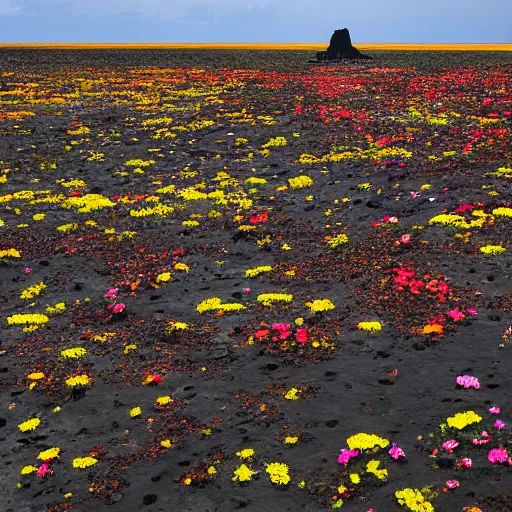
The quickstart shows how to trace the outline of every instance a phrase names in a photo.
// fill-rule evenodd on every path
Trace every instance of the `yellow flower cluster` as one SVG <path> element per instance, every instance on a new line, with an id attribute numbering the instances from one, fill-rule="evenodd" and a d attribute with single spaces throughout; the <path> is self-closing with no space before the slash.
<path id="1" fill-rule="evenodd" d="M 307 188 L 313 185 L 314 181 L 308 176 L 304 175 L 303 175 L 298 176 L 293 178 L 289 178 L 288 181 L 292 189 L 298 189 Z"/>
<path id="2" fill-rule="evenodd" d="M 395 497 L 397 498 L 399 505 L 404 505 L 414 512 L 433 512 L 434 508 L 432 504 L 424 498 L 419 489 L 406 488 L 395 492 Z"/>
<path id="3" fill-rule="evenodd" d="M 39 325 L 47 323 L 49 321 L 49 317 L 43 314 L 16 314 L 9 316 L 6 320 L 9 325 L 22 324 L 32 324 Z"/>
<path id="4" fill-rule="evenodd" d="M 257 301 L 266 306 L 271 306 L 275 302 L 281 301 L 290 303 L 293 299 L 293 294 L 271 293 L 266 294 L 261 294 L 257 297 Z"/>
<path id="5" fill-rule="evenodd" d="M 377 478 L 382 480 L 388 477 L 388 471 L 385 469 L 378 469 L 379 466 L 381 461 L 377 460 L 372 460 L 367 463 L 366 472 L 374 474 Z"/>
<path id="6" fill-rule="evenodd" d="M 251 448 L 247 448 L 236 452 L 236 455 L 241 459 L 248 459 L 252 457 L 254 455 L 255 451 L 255 450 Z"/>
<path id="7" fill-rule="evenodd" d="M 72 463 L 74 468 L 79 469 L 84 469 L 93 465 L 97 463 L 99 461 L 93 457 L 85 457 L 83 458 L 75 458 Z"/>
<path id="8" fill-rule="evenodd" d="M 59 456 L 60 448 L 56 447 L 52 448 L 40 452 L 36 459 L 42 460 L 44 461 L 53 459 Z"/>
<path id="9" fill-rule="evenodd" d="M 302 391 L 296 388 L 291 388 L 290 390 L 285 393 L 284 398 L 290 400 L 298 400 L 299 398 L 299 394 Z"/>
<path id="10" fill-rule="evenodd" d="M 156 282 L 160 283 L 161 282 L 167 282 L 171 279 L 172 275 L 170 272 L 166 272 L 159 274 L 156 278 Z"/>
<path id="11" fill-rule="evenodd" d="M 27 379 L 32 380 L 39 380 L 45 377 L 44 373 L 40 372 L 34 372 L 27 375 Z"/>
<path id="12" fill-rule="evenodd" d="M 380 437 L 374 434 L 359 433 L 350 437 L 346 440 L 348 447 L 352 450 L 367 450 L 372 449 L 378 446 L 382 448 L 386 448 L 390 444 L 389 440 Z"/>
<path id="13" fill-rule="evenodd" d="M 40 425 L 41 421 L 39 418 L 32 418 L 18 425 L 19 430 L 22 432 L 31 431 L 29 430 L 34 430 Z"/>
<path id="14" fill-rule="evenodd" d="M 380 322 L 376 321 L 371 321 L 367 322 L 359 322 L 357 327 L 361 330 L 366 330 L 364 331 L 370 332 L 381 331 L 382 329 L 382 325 Z"/>
<path id="15" fill-rule="evenodd" d="M 262 266 L 258 267 L 247 269 L 244 276 L 250 278 L 255 277 L 261 273 L 268 272 L 272 271 L 272 266 Z"/>
<path id="16" fill-rule="evenodd" d="M 68 386 L 72 387 L 89 384 L 91 380 L 89 376 L 84 374 L 82 375 L 77 375 L 69 378 L 65 381 Z"/>
<path id="17" fill-rule="evenodd" d="M 82 347 L 77 347 L 75 348 L 65 349 L 61 351 L 61 356 L 64 358 L 77 359 L 86 355 L 87 353 L 86 349 Z"/>
<path id="18" fill-rule="evenodd" d="M 309 302 L 305 304 L 310 308 L 311 312 L 315 313 L 335 309 L 336 306 L 328 299 L 318 299 L 316 300 L 315 300 L 311 303 Z"/>
<path id="19" fill-rule="evenodd" d="M 156 401 L 159 405 L 166 405 L 172 402 L 173 401 L 171 397 L 167 395 L 166 396 L 162 396 L 157 398 Z"/>
<path id="20" fill-rule="evenodd" d="M 145 161 L 140 159 L 131 159 L 133 160 L 126 161 L 125 164 L 126 166 L 141 167 L 146 167 L 152 165 L 156 163 L 154 160 L 149 160 Z"/>
<path id="21" fill-rule="evenodd" d="M 222 303 L 222 299 L 216 297 L 204 300 L 196 306 L 196 310 L 201 314 L 207 311 L 215 311 L 222 310 L 226 312 L 235 311 L 240 311 L 246 309 L 245 305 L 238 303 Z"/>
<path id="22" fill-rule="evenodd" d="M 287 444 L 295 444 L 298 442 L 299 438 L 296 436 L 287 436 L 286 438 L 285 436 L 284 442 Z"/>
<path id="23" fill-rule="evenodd" d="M 476 412 L 472 411 L 467 411 L 462 413 L 457 413 L 455 416 L 447 418 L 447 423 L 449 427 L 454 428 L 461 430 L 467 426 L 479 422 L 483 419 Z"/>
<path id="24" fill-rule="evenodd" d="M 60 302 L 60 303 L 55 304 L 55 306 L 49 306 L 45 309 L 47 313 L 56 314 L 62 313 L 66 310 L 66 306 L 64 302 Z"/>
<path id="25" fill-rule="evenodd" d="M 67 224 L 61 225 L 56 228 L 58 230 L 57 231 L 65 233 L 77 230 L 79 226 L 78 223 L 69 223 Z"/>
<path id="26" fill-rule="evenodd" d="M 165 217 L 172 214 L 175 210 L 174 207 L 162 204 L 158 204 L 153 207 L 149 207 L 138 209 L 130 209 L 130 216 L 135 217 L 143 217 L 152 216 L 157 215 L 155 216 Z"/>
<path id="27" fill-rule="evenodd" d="M 253 177 L 251 177 L 244 180 L 244 184 L 261 185 L 266 184 L 267 182 L 267 180 L 263 178 Z"/>
<path id="28" fill-rule="evenodd" d="M 488 245 L 480 248 L 480 252 L 489 255 L 495 255 L 504 253 L 507 250 L 503 247 L 498 245 Z"/>
<path id="29" fill-rule="evenodd" d="M 512 208 L 502 207 L 498 208 L 497 208 L 492 211 L 492 214 L 496 216 L 501 216 L 512 217 Z M 1 256 L 1 251 L 0 253 L 0 258 Z"/>
<path id="30" fill-rule="evenodd" d="M 284 485 L 288 484 L 291 479 L 288 472 L 289 470 L 289 466 L 283 463 L 274 462 L 266 465 L 266 470 L 272 483 L 280 485 Z"/>
<path id="31" fill-rule="evenodd" d="M 27 465 L 22 468 L 20 472 L 23 475 L 31 474 L 39 469 L 35 466 L 31 465 Z"/>
<path id="32" fill-rule="evenodd" d="M 132 417 L 136 417 L 140 415 L 141 415 L 142 412 L 141 407 L 133 407 L 129 412 L 130 416 Z"/>
<path id="33" fill-rule="evenodd" d="M 177 192 L 177 196 L 187 201 L 198 200 L 204 200 L 208 199 L 208 194 L 201 192 L 197 190 L 192 187 L 188 187 L 181 190 Z"/>
<path id="34" fill-rule="evenodd" d="M 13 248 L 9 249 L 3 250 L 0 250 L 0 258 L 9 257 L 20 258 L 20 254 L 19 251 Z"/>
<path id="35" fill-rule="evenodd" d="M 232 477 L 232 481 L 246 482 L 251 480 L 253 475 L 257 473 L 256 472 L 251 470 L 246 464 L 241 464 L 234 472 L 234 476 Z"/>
<path id="36" fill-rule="evenodd" d="M 327 245 L 331 248 L 336 248 L 348 243 L 349 239 L 347 235 L 343 233 L 332 238 L 328 238 L 327 241 Z"/>
<path id="37" fill-rule="evenodd" d="M 287 146 L 287 141 L 285 137 L 279 136 L 278 137 L 274 137 L 272 138 L 266 143 L 261 146 L 264 149 L 271 147 L 283 146 Z"/>
<path id="38" fill-rule="evenodd" d="M 28 287 L 21 292 L 20 297 L 22 299 L 32 299 L 37 296 L 41 294 L 40 293 L 46 289 L 46 285 L 42 282 L 38 283 Z"/>
<path id="39" fill-rule="evenodd" d="M 335 162 L 357 160 L 384 160 L 393 157 L 412 158 L 412 153 L 404 148 L 396 147 L 389 147 L 387 148 L 362 150 L 358 149 L 354 151 L 345 151 L 341 153 L 329 153 L 319 158 L 309 154 L 301 154 L 298 160 L 298 163 L 303 164 L 312 164 L 330 162 Z"/>

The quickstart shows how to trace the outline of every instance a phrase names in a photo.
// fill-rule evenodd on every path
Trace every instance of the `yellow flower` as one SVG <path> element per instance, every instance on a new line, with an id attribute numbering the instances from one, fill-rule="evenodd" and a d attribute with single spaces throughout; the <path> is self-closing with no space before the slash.
<path id="1" fill-rule="evenodd" d="M 295 444 L 297 443 L 299 439 L 298 437 L 288 436 L 286 438 L 285 436 L 284 442 L 287 444 Z"/>
<path id="2" fill-rule="evenodd" d="M 45 377 L 44 373 L 40 372 L 34 372 L 27 375 L 27 378 L 30 380 L 39 380 Z"/>
<path id="3" fill-rule="evenodd" d="M 388 439 L 381 438 L 374 434 L 359 433 L 349 437 L 346 441 L 348 446 L 350 450 L 367 450 L 372 449 L 378 446 L 382 448 L 386 448 L 390 444 Z"/>
<path id="4" fill-rule="evenodd" d="M 156 401 L 159 405 L 165 405 L 173 401 L 171 397 L 167 395 L 168 396 L 162 396 L 157 398 Z"/>
<path id="5" fill-rule="evenodd" d="M 166 272 L 159 274 L 156 278 L 156 282 L 167 282 L 171 279 L 172 275 L 170 272 Z"/>
<path id="6" fill-rule="evenodd" d="M 457 413 L 455 416 L 447 418 L 447 423 L 449 427 L 458 429 L 460 430 L 471 424 L 480 422 L 483 418 L 473 411 L 467 411 L 462 413 Z"/>
<path id="7" fill-rule="evenodd" d="M 42 282 L 41 282 L 34 285 L 28 287 L 21 292 L 20 297 L 22 299 L 31 299 L 39 295 L 40 295 L 40 293 L 46 289 L 46 285 Z"/>
<path id="8" fill-rule="evenodd" d="M 210 466 L 209 468 L 208 466 L 207 473 L 212 476 L 216 474 L 217 472 L 216 468 L 214 466 Z"/>
<path id="9" fill-rule="evenodd" d="M 349 239 L 347 235 L 343 233 L 338 235 L 333 238 L 329 238 L 327 241 L 327 245 L 331 248 L 337 248 L 347 243 L 348 243 Z"/>
<path id="10" fill-rule="evenodd" d="M 397 498 L 399 505 L 404 505 L 414 512 L 433 512 L 434 508 L 430 502 L 426 501 L 420 490 L 416 489 L 407 488 L 395 492 L 395 497 Z"/>
<path id="11" fill-rule="evenodd" d="M 501 254 L 507 251 L 504 247 L 497 245 L 488 245 L 486 246 L 480 247 L 480 252 L 481 252 L 488 255 L 492 255 Z"/>
<path id="12" fill-rule="evenodd" d="M 130 345 L 126 345 L 124 349 L 124 353 L 125 355 L 129 353 L 129 352 L 137 349 L 137 345 L 133 344 L 128 344 Z"/>
<path id="13" fill-rule="evenodd" d="M 269 475 L 271 482 L 278 485 L 284 485 L 288 484 L 291 478 L 288 473 L 289 469 L 289 466 L 283 463 L 274 462 L 266 465 L 266 471 Z"/>
<path id="14" fill-rule="evenodd" d="M 22 468 L 20 472 L 23 476 L 24 475 L 30 474 L 38 470 L 38 468 L 32 465 L 27 465 Z"/>
<path id="15" fill-rule="evenodd" d="M 284 396 L 285 399 L 292 400 L 298 400 L 299 398 L 298 394 L 302 391 L 296 388 L 291 388 Z"/>
<path id="16" fill-rule="evenodd" d="M 248 459 L 252 457 L 254 455 L 255 451 L 255 450 L 251 448 L 247 448 L 240 451 L 236 452 L 236 454 L 239 458 L 244 459 Z"/>
<path id="17" fill-rule="evenodd" d="M 40 425 L 41 421 L 39 418 L 32 418 L 18 425 L 19 430 L 22 432 L 31 431 L 29 430 L 34 430 Z"/>
<path id="18" fill-rule="evenodd" d="M 189 271 L 189 266 L 183 263 L 176 263 L 174 266 L 174 270 L 179 270 L 187 272 Z"/>
<path id="19" fill-rule="evenodd" d="M 243 304 L 235 303 L 222 303 L 221 299 L 217 297 L 212 297 L 214 298 L 207 299 L 203 301 L 197 305 L 196 309 L 199 313 L 203 313 L 207 311 L 215 310 L 232 311 L 240 311 L 247 308 Z"/>
<path id="20" fill-rule="evenodd" d="M 374 321 L 370 321 L 372 322 L 359 322 L 357 327 L 361 330 L 366 330 L 364 331 L 371 332 L 379 331 L 382 329 L 382 325 L 380 322 Z"/>
<path id="21" fill-rule="evenodd" d="M 141 407 L 133 407 L 129 412 L 130 416 L 132 417 L 136 417 L 140 415 L 141 415 L 142 412 Z"/>
<path id="22" fill-rule="evenodd" d="M 359 484 L 360 482 L 360 477 L 357 473 L 353 473 L 348 476 L 353 484 Z"/>
<path id="23" fill-rule="evenodd" d="M 160 442 L 160 445 L 165 448 L 171 448 L 172 446 L 172 444 L 170 440 L 169 439 L 165 439 Z"/>
<path id="24" fill-rule="evenodd" d="M 372 460 L 367 463 L 366 471 L 373 474 L 379 479 L 385 479 L 388 475 L 388 471 L 385 469 L 378 469 L 380 462 L 379 460 Z"/>
<path id="25" fill-rule="evenodd" d="M 272 271 L 272 266 L 261 266 L 259 267 L 258 267 L 247 269 L 245 273 L 245 277 L 249 277 L 250 278 L 255 277 L 261 273 L 266 272 L 268 272 Z"/>
<path id="26" fill-rule="evenodd" d="M 77 375 L 69 378 L 65 381 L 68 386 L 73 387 L 81 385 L 88 385 L 91 380 L 89 376 L 84 374 L 82 375 Z"/>
<path id="27" fill-rule="evenodd" d="M 75 458 L 72 463 L 74 468 L 79 469 L 84 469 L 97 463 L 99 461 L 98 460 L 92 457 L 86 457 L 82 458 Z"/>
<path id="28" fill-rule="evenodd" d="M 319 299 L 315 300 L 311 303 L 306 303 L 306 305 L 308 305 L 311 310 L 311 312 L 315 313 L 335 309 L 336 306 L 328 299 Z"/>
<path id="29" fill-rule="evenodd" d="M 289 294 L 275 293 L 268 293 L 266 294 L 261 294 L 257 297 L 257 301 L 261 303 L 265 306 L 271 306 L 275 302 L 280 301 L 287 302 L 291 302 L 293 299 L 293 295 Z"/>
<path id="30" fill-rule="evenodd" d="M 20 252 L 13 248 L 9 249 L 3 250 L 0 250 L 0 259 L 4 257 L 11 257 L 20 258 Z"/>
<path id="31" fill-rule="evenodd" d="M 497 216 L 512 217 L 512 208 L 502 207 L 493 210 L 492 213 L 493 215 Z M 0 252 L 0 258 L 1 256 L 1 250 Z"/>
<path id="32" fill-rule="evenodd" d="M 15 314 L 10 316 L 6 318 L 8 325 L 23 324 L 34 324 L 38 325 L 46 323 L 49 321 L 49 317 L 45 315 L 41 314 Z"/>
<path id="33" fill-rule="evenodd" d="M 58 457 L 58 456 L 60 452 L 60 448 L 56 447 L 54 447 L 41 452 L 40 452 L 37 458 L 44 461 L 53 459 L 54 458 Z"/>
<path id="34" fill-rule="evenodd" d="M 234 472 L 234 476 L 232 477 L 232 481 L 237 481 L 244 482 L 252 480 L 252 476 L 257 473 L 256 472 L 251 470 L 249 467 L 244 464 L 241 464 Z"/>
<path id="35" fill-rule="evenodd" d="M 301 175 L 296 177 L 288 179 L 288 181 L 292 189 L 298 189 L 307 188 L 313 185 L 314 181 L 308 176 L 304 175 Z"/>
<path id="36" fill-rule="evenodd" d="M 60 355 L 64 358 L 77 359 L 86 355 L 87 353 L 86 349 L 82 347 L 75 347 L 77 348 L 73 348 L 62 350 Z"/>
<path id="37" fill-rule="evenodd" d="M 294 323 L 299 326 L 303 325 L 304 323 L 304 319 L 301 317 L 299 317 L 295 319 Z"/>

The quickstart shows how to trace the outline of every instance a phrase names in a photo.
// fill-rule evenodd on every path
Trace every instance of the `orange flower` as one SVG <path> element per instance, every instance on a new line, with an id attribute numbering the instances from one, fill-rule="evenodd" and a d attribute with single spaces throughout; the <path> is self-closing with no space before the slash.
<path id="1" fill-rule="evenodd" d="M 443 332 L 443 326 L 439 324 L 427 324 L 423 329 L 422 334 L 429 334 L 433 333 L 442 334 Z"/>

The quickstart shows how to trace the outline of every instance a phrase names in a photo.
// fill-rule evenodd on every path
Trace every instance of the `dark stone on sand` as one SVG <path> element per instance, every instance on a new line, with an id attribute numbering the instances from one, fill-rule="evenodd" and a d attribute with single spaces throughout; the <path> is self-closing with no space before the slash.
<path id="1" fill-rule="evenodd" d="M 352 45 L 349 30 L 346 28 L 335 30 L 331 38 L 327 51 L 317 52 L 317 61 L 330 61 L 346 59 L 354 60 L 359 59 L 371 59 L 371 57 L 363 54 L 356 48 Z"/>

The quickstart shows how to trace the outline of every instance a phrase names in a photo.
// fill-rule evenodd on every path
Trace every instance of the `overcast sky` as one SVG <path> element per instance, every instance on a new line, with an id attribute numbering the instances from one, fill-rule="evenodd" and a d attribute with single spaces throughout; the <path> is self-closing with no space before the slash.
<path id="1" fill-rule="evenodd" d="M 82 0 L 0 0 L 0 42 L 327 42 L 335 28 L 349 27 L 354 43 L 402 42 L 417 43 L 512 43 L 512 0 L 350 0 Z"/>

